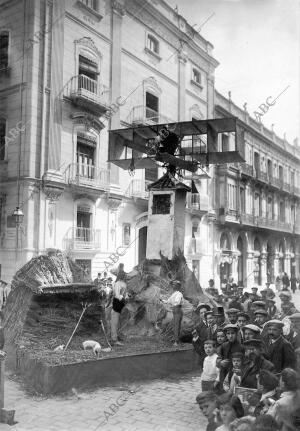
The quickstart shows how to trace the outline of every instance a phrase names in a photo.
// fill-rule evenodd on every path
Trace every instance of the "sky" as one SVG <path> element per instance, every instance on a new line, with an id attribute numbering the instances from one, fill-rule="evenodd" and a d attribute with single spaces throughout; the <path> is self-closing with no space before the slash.
<path id="1" fill-rule="evenodd" d="M 286 139 L 292 144 L 296 137 L 300 138 L 300 94 L 299 90 L 300 84 L 299 62 L 300 48 L 300 0 L 167 0 L 168 4 L 173 7 L 178 6 L 178 13 L 184 17 L 196 30 L 200 29 L 200 34 L 214 45 L 213 55 L 220 64 L 217 68 L 215 74 L 215 88 L 227 97 L 230 90 L 233 102 L 242 107 L 246 101 L 248 113 L 255 118 L 254 112 L 259 110 L 261 104 L 266 103 L 266 98 L 271 103 L 279 94 L 280 96 L 261 119 L 264 125 L 269 128 L 274 124 L 274 132 L 282 138 L 286 133 Z"/>

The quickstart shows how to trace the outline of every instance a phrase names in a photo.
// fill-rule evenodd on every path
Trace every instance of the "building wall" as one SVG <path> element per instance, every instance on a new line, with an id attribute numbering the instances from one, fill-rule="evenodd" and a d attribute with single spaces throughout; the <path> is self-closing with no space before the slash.
<path id="1" fill-rule="evenodd" d="M 267 281 L 274 282 L 276 277 L 284 270 L 289 275 L 299 276 L 300 243 L 298 222 L 300 214 L 299 210 L 300 192 L 299 183 L 300 163 L 300 148 L 296 145 L 292 146 L 249 116 L 247 112 L 236 106 L 231 100 L 216 92 L 216 117 L 235 115 L 243 122 L 244 129 L 245 163 L 221 165 L 215 169 L 216 179 L 216 205 L 217 219 L 215 225 L 215 245 L 217 252 L 217 282 L 221 283 L 222 279 L 231 275 L 241 284 L 248 286 L 255 284 L 263 285 Z M 280 166 L 283 170 L 280 178 Z"/>
<path id="2" fill-rule="evenodd" d="M 159 112 L 162 119 L 185 120 L 192 118 L 205 118 L 213 113 L 213 70 L 218 64 L 212 56 L 212 45 L 193 31 L 184 18 L 177 15 L 165 2 L 160 1 L 154 6 L 150 4 L 141 10 L 137 1 L 118 2 L 99 0 L 97 14 L 76 1 L 57 1 L 51 2 L 26 0 L 22 2 L 0 2 L 5 6 L 0 18 L 0 29 L 6 27 L 10 33 L 9 44 L 9 70 L 0 76 L 1 117 L 6 117 L 6 134 L 18 124 L 23 129 L 7 147 L 4 161 L 0 161 L 0 191 L 3 201 L 1 219 L 1 247 L 0 252 L 1 278 L 9 281 L 17 269 L 32 257 L 44 252 L 49 248 L 59 248 L 78 260 L 90 260 L 92 278 L 107 265 L 110 254 L 115 252 L 117 247 L 124 245 L 124 229 L 130 228 L 130 244 L 116 263 L 123 261 L 128 271 L 138 262 L 138 230 L 147 225 L 144 214 L 147 209 L 147 197 L 144 171 L 137 171 L 132 179 L 126 170 L 118 169 L 118 177 L 114 166 L 108 163 L 108 132 L 109 128 L 128 127 L 132 117 L 133 107 L 145 105 L 145 91 L 150 91 L 159 97 Z M 106 117 L 82 105 L 75 105 L 71 97 L 77 82 L 79 54 L 96 62 L 99 74 L 97 80 L 108 106 L 116 105 L 117 97 L 122 96 L 122 106 Z M 78 171 L 72 167 L 77 162 L 76 149 L 78 135 L 85 134 L 96 139 L 93 170 L 112 176 L 106 185 L 88 187 L 78 184 Z M 98 240 L 91 246 L 76 244 L 77 210 L 81 205 L 90 208 L 90 234 Z M 20 206 L 24 214 L 22 228 L 18 230 L 12 226 L 10 217 L 16 206 Z M 154 55 L 146 48 L 148 34 L 155 36 L 159 43 L 159 55 Z M 201 86 L 196 85 L 191 80 L 193 66 L 201 72 Z M 179 39 L 189 32 L 188 42 L 181 51 Z M 207 236 L 205 222 L 201 227 L 201 235 Z M 186 222 L 188 227 L 191 216 L 187 211 Z"/>

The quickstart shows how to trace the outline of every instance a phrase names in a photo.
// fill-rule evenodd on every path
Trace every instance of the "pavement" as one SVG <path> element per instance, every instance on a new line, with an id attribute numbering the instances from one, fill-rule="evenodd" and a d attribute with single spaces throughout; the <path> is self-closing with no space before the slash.
<path id="1" fill-rule="evenodd" d="M 20 382 L 16 381 L 14 377 L 6 373 L 5 388 L 5 408 L 16 410 L 15 419 L 18 423 L 13 426 L 0 424 L 0 431 L 86 431 L 108 431 L 112 430 L 125 431 L 183 431 L 187 429 L 191 431 L 205 431 L 207 423 L 195 402 L 195 398 L 200 389 L 200 375 L 194 372 L 183 376 L 172 376 L 172 378 L 142 382 L 125 387 L 99 388 L 85 392 L 79 391 L 74 391 L 64 396 L 41 397 L 28 394 Z M 292 299 L 296 306 L 300 311 L 300 292 L 298 289 Z"/>
<path id="2" fill-rule="evenodd" d="M 167 379 L 142 382 L 125 387 L 105 388 L 100 388 L 86 392 L 74 391 L 64 396 L 55 396 L 47 398 L 29 395 L 22 387 L 20 383 L 7 376 L 5 383 L 5 408 L 16 410 L 15 419 L 18 423 L 13 426 L 0 424 L 0 430 L 21 431 L 25 430 L 36 431 L 108 431 L 112 430 L 125 431 L 182 431 L 188 429 L 192 431 L 204 431 L 206 427 L 206 421 L 195 402 L 195 397 L 200 391 L 200 375 L 194 373 L 184 376 L 173 376 Z"/>

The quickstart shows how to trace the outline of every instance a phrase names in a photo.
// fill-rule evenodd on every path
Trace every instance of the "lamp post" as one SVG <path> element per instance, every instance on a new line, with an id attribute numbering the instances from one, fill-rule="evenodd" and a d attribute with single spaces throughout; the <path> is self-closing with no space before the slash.
<path id="1" fill-rule="evenodd" d="M 15 222 L 16 230 L 16 268 L 17 266 L 18 258 L 19 240 L 19 230 L 22 229 L 22 225 L 24 217 L 23 211 L 21 210 L 19 206 L 17 206 L 12 215 Z"/>

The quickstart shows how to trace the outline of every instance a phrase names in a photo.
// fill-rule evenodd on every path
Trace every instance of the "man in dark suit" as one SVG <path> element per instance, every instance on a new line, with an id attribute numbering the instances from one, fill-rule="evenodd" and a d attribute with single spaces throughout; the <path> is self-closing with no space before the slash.
<path id="1" fill-rule="evenodd" d="M 218 354 L 217 365 L 220 369 L 220 376 L 219 380 L 221 388 L 225 377 L 229 370 L 231 365 L 232 355 L 233 353 L 240 352 L 244 353 L 244 348 L 241 344 L 237 339 L 238 332 L 239 330 L 239 326 L 234 324 L 228 324 L 224 327 L 224 331 L 226 335 L 227 341 L 222 344 L 219 349 Z"/>
<path id="2" fill-rule="evenodd" d="M 204 303 L 200 303 L 197 307 L 197 311 L 199 312 L 200 319 L 200 323 L 196 326 L 192 333 L 193 338 L 192 339 L 192 343 L 196 352 L 199 356 L 199 363 L 202 368 L 203 362 L 206 355 L 204 349 L 204 344 L 203 346 L 204 341 L 208 339 L 209 332 L 209 328 L 207 324 L 206 315 L 207 312 L 211 310 L 209 304 Z"/>
<path id="3" fill-rule="evenodd" d="M 262 354 L 263 352 L 263 343 L 261 339 L 251 339 L 253 340 L 244 341 L 245 352 L 246 360 L 242 369 L 241 382 L 240 386 L 257 389 L 257 376 L 262 369 L 267 370 L 273 372 L 275 367 L 272 363 L 264 358 Z"/>
<path id="4" fill-rule="evenodd" d="M 275 368 L 274 373 L 280 373 L 285 368 L 294 368 L 296 363 L 296 356 L 293 348 L 290 342 L 285 339 L 282 334 L 282 330 L 284 323 L 279 320 L 274 319 L 269 321 L 266 323 L 267 331 L 268 335 L 266 341 L 266 358 L 273 363 Z"/>

